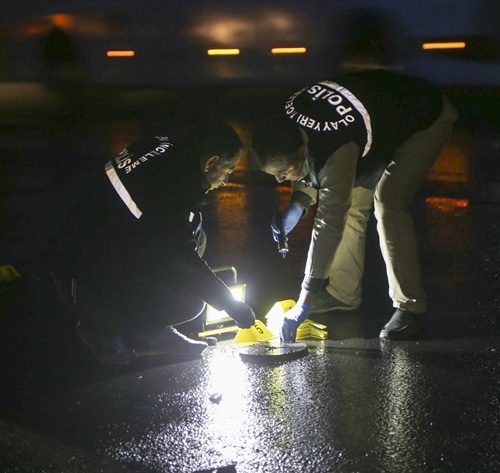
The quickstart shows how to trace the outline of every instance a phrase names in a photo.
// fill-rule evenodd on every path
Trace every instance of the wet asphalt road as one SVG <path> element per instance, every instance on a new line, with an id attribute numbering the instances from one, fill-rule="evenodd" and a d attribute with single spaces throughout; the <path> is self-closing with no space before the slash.
<path id="1" fill-rule="evenodd" d="M 96 91 L 76 105 L 77 119 L 49 93 L 30 103 L 3 105 L 0 136 L 2 199 L 2 263 L 12 263 L 24 277 L 17 282 L 2 285 L 2 418 L 0 422 L 0 472 L 158 472 L 236 471 L 240 473 L 266 472 L 410 473 L 500 472 L 499 324 L 500 302 L 500 142 L 498 128 L 498 107 L 491 105 L 498 95 L 454 95 L 463 115 L 447 147 L 419 193 L 414 208 L 430 310 L 425 338 L 402 342 L 379 342 L 378 333 L 392 312 L 374 224 L 370 221 L 363 305 L 357 314 L 313 317 L 328 326 L 328 341 L 308 341 L 309 355 L 298 360 L 271 365 L 244 363 L 232 341 L 224 337 L 197 359 L 166 357 L 144 361 L 130 367 L 100 366 L 74 336 L 74 321 L 56 302 L 38 253 L 74 197 L 70 190 L 87 163 L 106 153 L 115 153 L 141 133 L 204 113 L 230 120 L 246 140 L 254 123 L 265 116 L 288 90 L 259 92 L 217 90 L 166 94 L 140 91 L 122 92 L 120 103 L 109 91 Z M 205 216 L 209 244 L 205 258 L 214 267 L 230 264 L 237 268 L 239 282 L 247 283 L 247 299 L 261 320 L 275 301 L 297 297 L 306 255 L 311 219 L 302 222 L 290 239 L 290 255 L 281 259 L 270 236 L 269 223 L 275 208 L 285 205 L 290 190 L 251 170 L 246 160 L 234 175 L 233 183 L 215 194 Z M 209 397 L 220 392 L 218 403 Z M 186 334 L 197 327 L 185 326 Z"/>

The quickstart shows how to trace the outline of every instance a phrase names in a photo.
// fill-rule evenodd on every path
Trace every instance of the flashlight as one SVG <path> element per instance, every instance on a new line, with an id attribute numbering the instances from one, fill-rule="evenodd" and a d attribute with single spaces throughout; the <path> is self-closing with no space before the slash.
<path id="1" fill-rule="evenodd" d="M 276 217 L 276 225 L 280 232 L 278 235 L 278 250 L 282 255 L 284 259 L 289 250 L 287 240 L 287 238 L 284 230 L 282 218 L 282 214 L 277 212 Z"/>

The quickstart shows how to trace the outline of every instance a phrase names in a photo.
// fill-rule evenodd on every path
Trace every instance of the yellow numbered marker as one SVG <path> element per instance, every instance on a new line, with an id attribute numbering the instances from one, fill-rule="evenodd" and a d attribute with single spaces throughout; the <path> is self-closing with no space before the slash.
<path id="1" fill-rule="evenodd" d="M 18 272 L 12 265 L 8 264 L 6 265 L 0 265 L 0 282 L 10 282 L 21 278 L 21 276 Z"/>
<path id="2" fill-rule="evenodd" d="M 288 300 L 277 301 L 273 306 L 266 316 L 267 326 L 272 333 L 280 334 L 282 324 L 284 315 L 288 310 L 294 306 L 296 302 L 291 299 L 286 299 Z"/>
<path id="3" fill-rule="evenodd" d="M 251 344 L 259 342 L 266 341 L 270 340 L 277 337 L 266 327 L 264 323 L 259 320 L 256 320 L 255 324 L 251 327 L 247 329 L 239 329 L 239 330 L 234 340 L 234 344 Z"/>
<path id="4" fill-rule="evenodd" d="M 291 299 L 276 302 L 266 316 L 267 324 L 271 332 L 279 334 L 281 329 L 285 313 L 295 305 L 295 301 Z M 307 318 L 297 329 L 296 340 L 307 339 L 317 339 L 324 340 L 328 338 L 327 326 L 313 321 Z"/>

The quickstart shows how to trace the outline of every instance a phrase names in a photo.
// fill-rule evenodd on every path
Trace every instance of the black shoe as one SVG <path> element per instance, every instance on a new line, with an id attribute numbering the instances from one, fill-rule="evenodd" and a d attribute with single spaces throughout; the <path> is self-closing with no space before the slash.
<path id="1" fill-rule="evenodd" d="M 137 354 L 141 356 L 152 356 L 168 354 L 200 355 L 209 345 L 205 342 L 191 339 L 179 332 L 172 326 L 168 326 L 156 339 L 143 334 L 135 334 L 133 345 Z"/>
<path id="2" fill-rule="evenodd" d="M 89 348 L 101 363 L 106 364 L 125 365 L 137 359 L 137 354 L 135 353 L 126 346 L 121 335 L 117 334 L 111 335 L 103 335 L 92 329 L 88 326 L 85 317 L 81 319 L 76 328 L 76 332 L 81 341 Z"/>
<path id="3" fill-rule="evenodd" d="M 313 307 L 310 314 L 322 314 L 322 313 L 338 311 L 339 312 L 350 312 L 355 311 L 359 309 L 359 305 L 352 306 L 344 303 L 332 296 L 325 290 L 320 294 L 319 294 L 314 302 Z"/>
<path id="4" fill-rule="evenodd" d="M 425 327 L 426 317 L 426 313 L 413 313 L 413 312 L 401 309 L 397 309 L 392 316 L 388 323 L 383 327 L 378 338 L 386 340 L 404 340 L 413 338 L 421 333 Z"/>

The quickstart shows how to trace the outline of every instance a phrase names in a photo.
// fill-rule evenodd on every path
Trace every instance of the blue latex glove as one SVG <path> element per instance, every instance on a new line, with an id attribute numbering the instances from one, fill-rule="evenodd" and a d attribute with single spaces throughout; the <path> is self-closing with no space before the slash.
<path id="1" fill-rule="evenodd" d="M 285 313 L 283 322 L 281 330 L 281 340 L 285 342 L 295 342 L 296 336 L 296 332 L 299 325 L 307 319 L 312 309 L 312 304 L 310 305 L 302 303 L 297 303 Z"/>
<path id="2" fill-rule="evenodd" d="M 284 231 L 286 236 L 292 231 L 297 224 L 301 217 L 303 211 L 299 204 L 292 202 L 288 206 L 282 213 L 282 222 Z M 273 238 L 277 243 L 280 231 L 276 223 L 276 214 L 271 223 L 271 227 L 273 234 Z"/>

